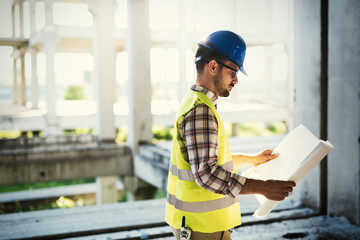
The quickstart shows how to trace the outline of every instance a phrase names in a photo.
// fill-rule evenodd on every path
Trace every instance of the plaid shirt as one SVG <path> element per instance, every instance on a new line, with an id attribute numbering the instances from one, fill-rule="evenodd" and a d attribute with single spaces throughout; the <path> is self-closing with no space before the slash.
<path id="1" fill-rule="evenodd" d="M 198 185 L 212 192 L 219 194 L 226 195 L 233 198 L 237 196 L 241 190 L 247 178 L 226 170 L 217 164 L 218 146 L 218 124 L 215 115 L 209 107 L 202 103 L 195 103 L 195 107 L 179 121 L 178 127 L 182 141 L 181 146 L 181 151 L 185 160 L 189 162 L 194 178 Z M 202 92 L 216 105 L 218 98 L 215 94 L 208 90 L 197 85 L 194 85 L 190 88 L 194 91 Z"/>

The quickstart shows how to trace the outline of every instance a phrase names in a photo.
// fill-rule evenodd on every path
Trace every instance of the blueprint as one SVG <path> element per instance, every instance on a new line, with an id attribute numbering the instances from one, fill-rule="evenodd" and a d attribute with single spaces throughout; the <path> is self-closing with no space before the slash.
<path id="1" fill-rule="evenodd" d="M 297 183 L 304 177 L 334 148 L 329 141 L 320 140 L 314 135 L 303 125 L 299 125 L 288 134 L 286 136 L 274 150 L 274 152 L 280 153 L 277 158 L 252 168 L 242 173 L 242 175 L 248 178 L 264 180 L 272 179 L 279 180 L 290 180 Z M 256 196 L 261 206 L 254 212 L 253 216 L 257 218 L 263 218 L 280 202 L 267 199 L 262 195 L 256 195 Z"/>

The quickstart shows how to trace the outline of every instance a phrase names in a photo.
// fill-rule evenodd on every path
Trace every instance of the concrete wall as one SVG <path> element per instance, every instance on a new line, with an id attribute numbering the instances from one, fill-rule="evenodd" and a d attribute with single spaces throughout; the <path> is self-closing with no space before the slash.
<path id="1" fill-rule="evenodd" d="M 360 45 L 360 1 L 356 0 L 345 0 L 341 1 L 329 0 L 329 90 L 328 113 L 328 137 L 335 147 L 328 159 L 328 214 L 335 216 L 344 216 L 352 222 L 360 226 L 360 180 L 359 176 L 360 162 L 360 149 L 359 145 L 360 127 Z"/>
<path id="2" fill-rule="evenodd" d="M 355 224 L 360 225 L 360 179 L 359 175 L 360 163 L 360 77 L 360 24 L 360 2 L 356 0 L 347 0 L 341 1 L 329 0 L 328 35 L 328 116 L 328 138 L 335 148 L 328 156 L 328 165 L 327 188 L 328 192 L 327 211 L 329 215 L 339 217 L 343 216 Z M 294 82 L 295 92 L 294 115 L 295 126 L 302 123 L 310 129 L 315 135 L 320 136 L 320 97 L 321 29 L 320 25 L 321 1 L 294 1 L 295 31 L 295 71 Z M 302 182 L 297 188 L 294 197 L 307 205 L 316 209 L 320 208 L 320 166 L 317 166 Z"/>
<path id="3" fill-rule="evenodd" d="M 294 108 L 294 126 L 301 124 L 305 126 L 318 137 L 320 137 L 320 48 L 320 1 L 294 1 L 294 78 L 295 97 Z M 300 200 L 305 204 L 315 209 L 319 209 L 320 203 L 319 193 L 320 189 L 320 167 L 317 166 L 300 182 L 294 193 L 294 197 L 298 200 Z"/>

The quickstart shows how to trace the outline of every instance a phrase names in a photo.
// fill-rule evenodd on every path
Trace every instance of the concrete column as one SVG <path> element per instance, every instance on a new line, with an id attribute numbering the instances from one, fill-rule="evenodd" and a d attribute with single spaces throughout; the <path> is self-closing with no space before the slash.
<path id="1" fill-rule="evenodd" d="M 294 63 L 294 10 L 295 12 L 294 5 L 294 1 L 289 1 L 288 4 L 288 32 L 289 40 L 286 44 L 285 46 L 289 64 L 288 65 L 288 73 L 287 90 L 286 97 L 287 105 L 289 113 L 289 116 L 286 122 L 287 125 L 290 130 L 294 128 L 294 94 L 294 64 L 290 64 L 290 63 Z"/>
<path id="2" fill-rule="evenodd" d="M 118 198 L 117 188 L 116 187 L 117 177 L 115 176 L 102 176 L 104 177 L 99 177 L 96 179 L 97 185 L 98 190 L 96 196 L 98 205 L 102 204 L 113 203 L 117 202 Z"/>
<path id="3" fill-rule="evenodd" d="M 129 56 L 129 104 L 130 110 L 129 117 L 130 121 L 128 139 L 128 143 L 131 147 L 134 154 L 138 154 L 139 150 L 139 142 L 152 142 L 152 124 L 151 101 L 152 92 L 150 74 L 150 43 L 149 14 L 149 4 L 147 0 L 128 0 L 128 28 L 126 46 Z M 138 20 L 142 18 L 142 22 Z"/>
<path id="4" fill-rule="evenodd" d="M 26 92 L 26 85 L 25 68 L 25 53 L 23 52 L 22 51 L 20 56 L 21 64 L 21 104 L 25 106 L 26 104 L 27 99 Z"/>
<path id="5" fill-rule="evenodd" d="M 294 114 L 294 125 L 303 124 L 318 137 L 320 137 L 320 1 L 306 1 L 294 1 L 294 22 L 295 26 L 294 37 L 294 87 L 295 91 Z M 319 195 L 320 189 L 319 164 L 299 183 L 294 192 L 294 197 L 298 200 L 302 201 L 305 205 L 309 206 L 315 209 L 319 209 L 320 203 Z"/>
<path id="6" fill-rule="evenodd" d="M 24 18 L 23 3 L 25 1 L 21 0 L 17 0 L 20 2 L 18 2 L 19 6 L 19 23 L 20 33 L 20 37 L 23 38 L 24 36 Z"/>
<path id="7" fill-rule="evenodd" d="M 16 22 L 15 17 L 15 0 L 12 4 L 11 12 L 12 24 L 12 37 L 16 37 L 16 33 L 15 26 Z"/>
<path id="8" fill-rule="evenodd" d="M 31 66 L 32 70 L 31 71 L 31 95 L 32 107 L 33 109 L 37 109 L 38 108 L 39 98 L 39 88 L 37 70 L 37 51 L 34 47 L 30 50 L 31 54 Z"/>
<path id="9" fill-rule="evenodd" d="M 54 60 L 56 49 L 57 42 L 53 42 L 49 38 L 44 45 L 43 48 L 46 58 L 46 94 L 47 110 L 47 114 L 46 116 L 48 125 L 44 135 L 49 136 L 54 136 L 60 134 L 58 127 L 58 121 L 56 113 L 56 94 L 55 71 L 55 64 Z"/>
<path id="10" fill-rule="evenodd" d="M 44 0 L 45 10 L 45 27 L 43 31 L 43 36 L 42 40 L 43 50 L 45 54 L 46 58 L 46 88 L 47 116 L 47 122 L 48 126 L 44 134 L 46 136 L 51 136 L 60 135 L 61 133 L 58 125 L 58 121 L 56 113 L 56 93 L 55 70 L 55 64 L 54 57 L 55 59 L 56 50 L 59 39 L 56 32 L 56 28 L 53 24 L 53 6 L 54 0 Z"/>
<path id="11" fill-rule="evenodd" d="M 123 183 L 127 190 L 127 197 L 128 201 L 142 200 L 153 199 L 157 188 L 151 185 L 139 178 L 130 176 L 125 176 L 123 179 Z"/>
<path id="12" fill-rule="evenodd" d="M 53 5 L 55 1 L 56 0 L 44 0 L 43 3 L 44 1 L 45 11 L 45 27 L 48 26 L 52 26 L 53 24 Z"/>
<path id="13" fill-rule="evenodd" d="M 113 0 L 94 0 L 89 2 L 89 9 L 94 16 L 95 35 L 93 49 L 94 47 L 95 73 L 95 79 L 98 91 L 97 94 L 98 110 L 97 131 L 99 143 L 109 142 L 113 143 L 115 142 L 116 132 L 114 120 L 113 107 L 117 97 L 116 70 L 115 68 L 116 56 L 114 32 L 115 28 L 115 18 L 116 2 Z M 117 176 L 97 177 L 98 188 L 97 195 L 97 204 L 115 203 L 118 199 L 116 186 Z"/>
<path id="14" fill-rule="evenodd" d="M 31 76 L 31 94 L 32 106 L 33 110 L 38 108 L 39 96 L 39 87 L 38 83 L 37 66 L 37 51 L 34 47 L 30 49 L 31 57 L 31 69 L 32 67 Z M 36 1 L 34 0 L 29 0 L 30 20 L 30 33 L 33 37 L 36 31 L 36 20 L 35 5 Z"/>
<path id="15" fill-rule="evenodd" d="M 139 187 L 139 180 L 136 176 L 141 176 L 140 170 L 137 175 L 137 169 L 140 169 L 140 160 L 137 156 L 139 153 L 139 146 L 142 142 L 151 143 L 152 139 L 152 125 L 151 98 L 152 92 L 150 74 L 150 50 L 151 44 L 149 22 L 149 4 L 147 0 L 128 0 L 128 29 L 126 43 L 126 47 L 129 57 L 129 93 L 128 97 L 129 101 L 129 132 L 127 141 L 133 152 L 134 156 L 134 172 L 135 176 L 127 176 L 124 184 L 130 191 L 128 199 L 137 199 L 144 189 L 154 189 L 148 184 L 144 183 L 146 186 Z"/>
<path id="16" fill-rule="evenodd" d="M 95 76 L 96 85 L 98 86 L 98 131 L 98 136 L 102 142 L 107 141 L 114 142 L 116 133 L 114 122 L 113 106 L 116 99 L 117 86 L 115 73 L 116 73 L 115 65 L 116 57 L 114 33 L 115 27 L 115 0 L 109 0 L 103 1 L 97 0 L 91 1 L 90 10 L 94 15 L 95 34 L 94 41 Z"/>
<path id="17" fill-rule="evenodd" d="M 328 77 L 329 90 L 328 101 L 328 137 L 334 146 L 334 150 L 328 155 L 328 214 L 339 217 L 344 216 L 353 224 L 360 225 L 360 178 L 359 174 L 360 164 L 360 78 L 360 51 L 359 47 L 360 39 L 360 28 L 359 24 L 360 20 L 360 2 L 356 0 L 349 0 L 339 1 L 329 0 L 329 18 Z"/>
<path id="18" fill-rule="evenodd" d="M 18 83 L 17 78 L 18 80 L 17 67 L 17 61 L 16 57 L 14 57 L 13 62 L 13 79 L 14 77 L 13 81 L 14 85 L 13 83 L 13 100 L 14 104 L 17 104 L 18 102 L 18 95 L 19 97 L 18 90 Z M 15 49 L 14 52 L 15 54 Z"/>
<path id="19" fill-rule="evenodd" d="M 36 1 L 34 0 L 28 0 L 29 2 L 30 18 L 30 33 L 32 37 L 36 31 L 36 11 L 35 7 Z"/>
<path id="20" fill-rule="evenodd" d="M 17 70 L 17 60 L 15 56 L 16 48 L 13 48 L 13 103 L 16 104 L 18 103 L 18 95 Z M 16 36 L 15 23 L 16 25 L 15 16 L 15 7 L 16 1 L 12 2 L 11 12 L 12 26 L 12 37 L 16 37 L 15 34 Z"/>

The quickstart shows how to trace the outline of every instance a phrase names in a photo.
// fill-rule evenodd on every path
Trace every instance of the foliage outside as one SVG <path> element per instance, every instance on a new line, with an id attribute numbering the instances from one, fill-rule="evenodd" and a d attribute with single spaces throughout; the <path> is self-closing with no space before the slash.
<path id="1" fill-rule="evenodd" d="M 75 85 L 73 86 L 67 86 L 66 91 L 64 95 L 64 99 L 67 100 L 85 100 L 89 99 L 89 96 L 88 91 L 87 91 L 85 86 L 83 85 Z"/>
<path id="2" fill-rule="evenodd" d="M 77 179 L 75 180 L 57 181 L 42 182 L 34 183 L 18 184 L 2 186 L 0 189 L 0 193 L 10 192 L 21 191 L 27 191 L 25 190 L 31 191 L 35 189 L 39 189 L 55 187 L 73 185 L 78 184 L 91 183 L 95 182 L 95 178 L 91 178 L 89 179 Z"/>
<path id="3" fill-rule="evenodd" d="M 64 133 L 65 137 L 67 135 L 94 135 L 94 129 L 88 128 L 78 128 L 76 129 L 66 129 L 65 128 Z"/>

